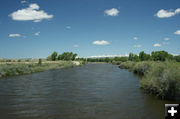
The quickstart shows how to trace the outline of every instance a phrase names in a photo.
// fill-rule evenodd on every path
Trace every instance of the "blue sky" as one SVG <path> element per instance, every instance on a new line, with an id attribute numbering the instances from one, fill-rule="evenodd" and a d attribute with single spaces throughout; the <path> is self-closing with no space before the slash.
<path id="1" fill-rule="evenodd" d="M 60 53 L 67 51 L 71 51 L 77 53 L 80 57 L 116 55 L 124 55 L 131 52 L 136 53 L 143 51 L 149 53 L 152 51 L 165 50 L 173 54 L 180 54 L 180 0 L 107 0 L 0 0 L 0 58 L 44 58 L 51 54 L 54 50 Z"/>

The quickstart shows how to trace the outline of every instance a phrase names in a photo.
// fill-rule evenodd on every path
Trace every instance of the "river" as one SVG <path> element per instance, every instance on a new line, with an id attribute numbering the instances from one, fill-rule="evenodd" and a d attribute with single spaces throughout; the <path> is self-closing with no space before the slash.
<path id="1" fill-rule="evenodd" d="M 135 75 L 127 70 L 119 69 L 118 66 L 109 64 L 89 64 L 80 67 L 68 68 L 42 72 L 28 75 L 12 77 L 4 78 L 0 79 L 0 118 L 3 119 L 164 119 L 164 103 L 174 103 L 176 102 L 163 101 L 147 95 L 139 89 L 139 78 Z"/>

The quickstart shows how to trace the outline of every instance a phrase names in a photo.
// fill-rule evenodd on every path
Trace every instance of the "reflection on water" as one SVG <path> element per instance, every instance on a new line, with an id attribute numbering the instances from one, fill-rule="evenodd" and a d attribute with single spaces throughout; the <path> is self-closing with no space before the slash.
<path id="1" fill-rule="evenodd" d="M 1 119 L 164 119 L 164 103 L 174 103 L 176 102 L 171 102 L 159 100 L 146 95 L 139 89 L 138 84 L 139 79 L 130 72 L 126 70 L 119 69 L 118 66 L 113 65 L 109 64 L 90 64 L 81 67 L 62 69 L 57 70 L 53 71 L 47 71 L 39 73 L 28 75 L 15 77 L 5 78 L 0 80 L 0 115 Z"/>

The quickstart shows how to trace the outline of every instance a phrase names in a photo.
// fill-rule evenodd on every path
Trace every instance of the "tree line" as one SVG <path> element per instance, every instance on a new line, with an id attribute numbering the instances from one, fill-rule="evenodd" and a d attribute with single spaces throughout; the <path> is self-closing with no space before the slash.
<path id="1" fill-rule="evenodd" d="M 54 51 L 51 55 L 47 57 L 47 60 L 50 61 L 63 60 L 69 61 L 72 60 L 72 61 L 76 59 L 77 55 L 76 53 L 69 52 L 65 52 L 61 54 L 58 54 L 58 52 Z"/>
<path id="2" fill-rule="evenodd" d="M 112 57 L 96 58 L 77 58 L 77 54 L 75 53 L 69 52 L 65 52 L 61 54 L 58 54 L 56 51 L 51 54 L 51 55 L 47 57 L 47 60 L 52 61 L 63 60 L 68 61 L 73 60 L 71 61 L 76 60 L 80 61 L 97 62 L 108 62 L 119 61 L 123 62 L 130 61 L 137 61 L 135 62 L 142 61 L 160 61 L 173 60 L 179 62 L 180 62 L 180 55 L 176 56 L 174 56 L 166 51 L 154 51 L 150 54 L 148 54 L 143 51 L 142 50 L 139 54 L 129 53 L 129 56 L 125 57 L 127 56 L 117 57 Z"/>
<path id="3" fill-rule="evenodd" d="M 138 54 L 129 53 L 129 56 L 128 57 L 122 56 L 124 57 L 120 57 L 108 58 L 110 57 L 102 58 L 88 58 L 87 61 L 92 62 L 106 62 L 119 61 L 123 62 L 130 61 L 137 61 L 135 62 L 142 61 L 159 61 L 174 60 L 178 62 L 180 62 L 180 55 L 176 56 L 174 56 L 166 51 L 154 51 L 150 54 L 148 54 L 143 51 L 141 52 L 137 55 Z"/>

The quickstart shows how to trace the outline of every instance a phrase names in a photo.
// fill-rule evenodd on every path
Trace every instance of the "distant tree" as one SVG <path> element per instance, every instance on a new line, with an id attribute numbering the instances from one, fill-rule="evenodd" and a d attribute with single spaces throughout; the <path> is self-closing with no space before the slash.
<path id="1" fill-rule="evenodd" d="M 63 59 L 61 53 L 58 57 L 58 60 L 62 60 Z"/>
<path id="2" fill-rule="evenodd" d="M 120 57 L 114 57 L 114 61 L 119 61 Z"/>
<path id="3" fill-rule="evenodd" d="M 100 58 L 99 57 L 98 62 L 104 62 L 104 58 Z"/>
<path id="4" fill-rule="evenodd" d="M 104 62 L 104 58 L 88 58 L 87 61 L 90 62 Z"/>
<path id="5" fill-rule="evenodd" d="M 75 54 L 73 54 L 72 60 L 75 60 L 77 56 L 76 52 Z"/>
<path id="6" fill-rule="evenodd" d="M 84 58 L 76 58 L 77 61 L 86 61 L 86 59 Z"/>
<path id="7" fill-rule="evenodd" d="M 72 52 L 65 52 L 63 53 L 58 56 L 58 60 L 68 60 L 66 61 L 71 60 L 75 60 L 77 56 L 77 54 L 73 54 Z"/>
<path id="8" fill-rule="evenodd" d="M 128 61 L 128 57 L 120 57 L 119 61 L 125 62 Z"/>
<path id="9" fill-rule="evenodd" d="M 156 61 L 164 61 L 169 58 L 169 56 L 168 52 L 164 51 L 155 51 L 151 53 L 152 57 L 153 60 Z"/>
<path id="10" fill-rule="evenodd" d="M 53 52 L 51 56 L 51 60 L 54 61 L 57 59 L 58 52 L 57 54 L 57 52 Z"/>
<path id="11" fill-rule="evenodd" d="M 110 58 L 108 57 L 107 57 L 103 60 L 106 62 L 110 62 Z"/>
<path id="12" fill-rule="evenodd" d="M 139 57 L 140 61 L 144 61 L 146 56 L 147 55 L 143 52 L 145 51 L 143 51 L 139 53 Z"/>
<path id="13" fill-rule="evenodd" d="M 139 59 L 138 55 L 131 53 L 130 52 L 128 60 L 133 61 L 139 61 Z"/>
<path id="14" fill-rule="evenodd" d="M 87 58 L 87 61 L 90 62 L 91 62 L 91 58 Z"/>
<path id="15" fill-rule="evenodd" d="M 114 60 L 115 61 L 119 61 L 124 62 L 128 61 L 128 57 L 122 56 L 124 57 L 114 57 L 113 61 Z"/>
<path id="16" fill-rule="evenodd" d="M 134 55 L 133 61 L 137 61 L 136 62 L 140 61 L 138 55 Z"/>
<path id="17" fill-rule="evenodd" d="M 174 60 L 174 56 L 170 54 L 169 53 L 167 59 L 170 60 Z"/>
<path id="18" fill-rule="evenodd" d="M 174 56 L 174 59 L 178 62 L 180 62 L 180 55 L 176 56 Z"/>
<path id="19" fill-rule="evenodd" d="M 13 60 L 7 59 L 6 62 L 11 62 Z"/>
<path id="20" fill-rule="evenodd" d="M 48 61 L 51 61 L 52 60 L 51 56 L 49 56 L 45 59 Z"/>
<path id="21" fill-rule="evenodd" d="M 133 61 L 134 55 L 133 53 L 129 53 L 129 57 L 128 60 Z"/>
<path id="22" fill-rule="evenodd" d="M 146 61 L 151 59 L 151 56 L 148 54 L 144 53 L 144 51 L 143 51 L 139 53 L 139 60 L 142 61 Z"/>
<path id="23" fill-rule="evenodd" d="M 38 61 L 38 65 L 41 65 L 42 63 L 42 59 L 39 59 Z"/>

